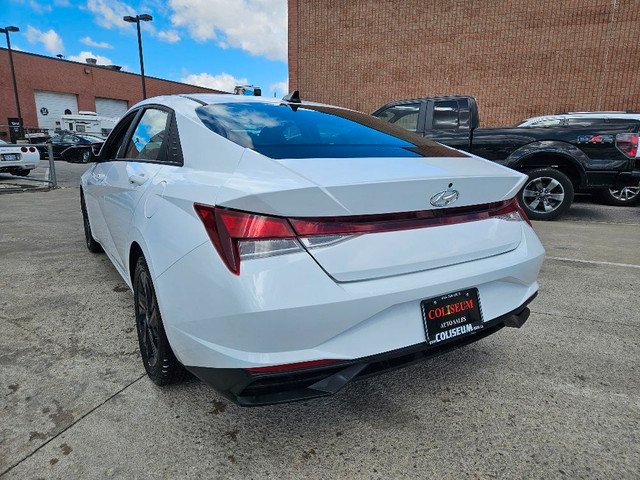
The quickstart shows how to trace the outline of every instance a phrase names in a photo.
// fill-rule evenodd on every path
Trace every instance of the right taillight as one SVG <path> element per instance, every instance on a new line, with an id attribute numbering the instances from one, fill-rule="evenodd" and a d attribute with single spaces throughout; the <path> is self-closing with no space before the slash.
<path id="1" fill-rule="evenodd" d="M 631 133 L 622 133 L 616 135 L 616 147 L 626 156 L 630 158 L 636 158 L 638 152 L 639 138 L 639 134 Z"/>
<path id="2" fill-rule="evenodd" d="M 514 197 L 509 203 L 502 208 L 497 210 L 492 213 L 491 217 L 509 221 L 526 221 L 531 227 L 532 225 L 530 220 L 527 216 L 525 212 L 517 200 L 517 197 Z"/>

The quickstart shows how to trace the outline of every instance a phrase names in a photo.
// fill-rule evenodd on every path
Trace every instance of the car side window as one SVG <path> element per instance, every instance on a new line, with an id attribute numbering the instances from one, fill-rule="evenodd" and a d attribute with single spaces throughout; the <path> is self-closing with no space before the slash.
<path id="1" fill-rule="evenodd" d="M 125 139 L 130 126 L 136 117 L 138 111 L 133 111 L 119 122 L 113 130 L 106 142 L 101 152 L 101 157 L 105 160 L 112 160 L 118 158 L 118 153 L 123 145 Z"/>
<path id="2" fill-rule="evenodd" d="M 563 125 L 563 119 L 561 118 L 544 118 L 546 119 L 541 119 L 530 124 L 529 126 L 532 127 L 546 127 L 559 126 Z"/>
<path id="3" fill-rule="evenodd" d="M 449 130 L 458 129 L 459 125 L 459 111 L 457 101 L 439 101 L 434 103 L 432 128 L 435 130 Z"/>
<path id="4" fill-rule="evenodd" d="M 578 117 L 572 117 L 566 119 L 566 125 L 579 126 L 589 126 L 603 124 L 607 121 L 603 118 L 596 118 L 590 117 L 592 118 Z"/>
<path id="5" fill-rule="evenodd" d="M 414 104 L 407 104 L 392 106 L 388 108 L 376 115 L 377 117 L 411 131 L 413 132 L 417 132 L 420 107 L 419 102 Z"/>
<path id="6" fill-rule="evenodd" d="M 169 116 L 168 112 L 161 110 L 150 108 L 144 112 L 133 133 L 127 147 L 125 158 L 134 160 L 161 161 L 163 158 L 162 146 L 167 133 L 167 127 Z"/>

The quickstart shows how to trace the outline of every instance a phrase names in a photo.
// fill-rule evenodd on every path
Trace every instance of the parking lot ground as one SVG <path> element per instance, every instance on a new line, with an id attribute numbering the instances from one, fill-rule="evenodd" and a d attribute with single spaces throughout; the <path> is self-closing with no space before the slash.
<path id="1" fill-rule="evenodd" d="M 161 390 L 147 380 L 137 351 L 132 296 L 105 255 L 92 255 L 84 246 L 76 177 L 83 167 L 60 164 L 70 187 L 47 192 L 0 195 L 0 477 L 5 478 L 417 478 L 638 478 L 640 467 L 640 317 L 640 208 L 617 208 L 579 202 L 565 220 L 534 225 L 549 254 L 540 277 L 540 294 L 533 304 L 530 320 L 520 330 L 508 329 L 462 349 L 392 373 L 353 383 L 333 397 L 291 404 L 248 409 L 235 406 L 195 379 Z"/>

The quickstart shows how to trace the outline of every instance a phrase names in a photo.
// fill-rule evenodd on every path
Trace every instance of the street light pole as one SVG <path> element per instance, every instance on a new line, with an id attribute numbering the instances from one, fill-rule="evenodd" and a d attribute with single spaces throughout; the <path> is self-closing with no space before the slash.
<path id="1" fill-rule="evenodd" d="M 142 44 L 141 30 L 140 21 L 152 21 L 153 19 L 151 15 L 145 14 L 140 15 L 132 16 L 124 16 L 123 20 L 130 23 L 136 23 L 137 27 L 137 32 L 139 52 L 141 75 L 142 87 L 143 99 L 147 99 L 146 91 L 146 87 L 144 70 L 144 66 Z"/>
<path id="2" fill-rule="evenodd" d="M 20 28 L 13 26 L 8 26 L 0 29 L 0 33 L 5 33 L 6 37 L 8 51 L 12 76 L 13 85 L 16 104 L 18 118 L 19 120 L 19 135 L 21 139 L 23 136 L 23 129 L 21 112 L 16 78 L 14 65 L 12 55 L 9 32 L 18 32 Z"/>

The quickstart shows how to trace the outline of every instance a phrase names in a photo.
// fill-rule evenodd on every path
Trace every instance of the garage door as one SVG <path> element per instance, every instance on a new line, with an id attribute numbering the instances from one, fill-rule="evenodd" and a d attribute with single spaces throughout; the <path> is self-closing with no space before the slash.
<path id="1" fill-rule="evenodd" d="M 123 100 L 106 98 L 102 98 L 96 97 L 95 101 L 96 107 L 96 111 L 99 115 L 116 118 L 121 118 L 125 114 L 128 109 L 127 101 Z"/>
<path id="2" fill-rule="evenodd" d="M 60 122 L 62 116 L 67 110 L 74 114 L 78 113 L 77 97 L 75 94 L 46 91 L 34 91 L 35 101 L 39 128 L 45 128 L 53 132 L 57 125 L 56 122 Z"/>

